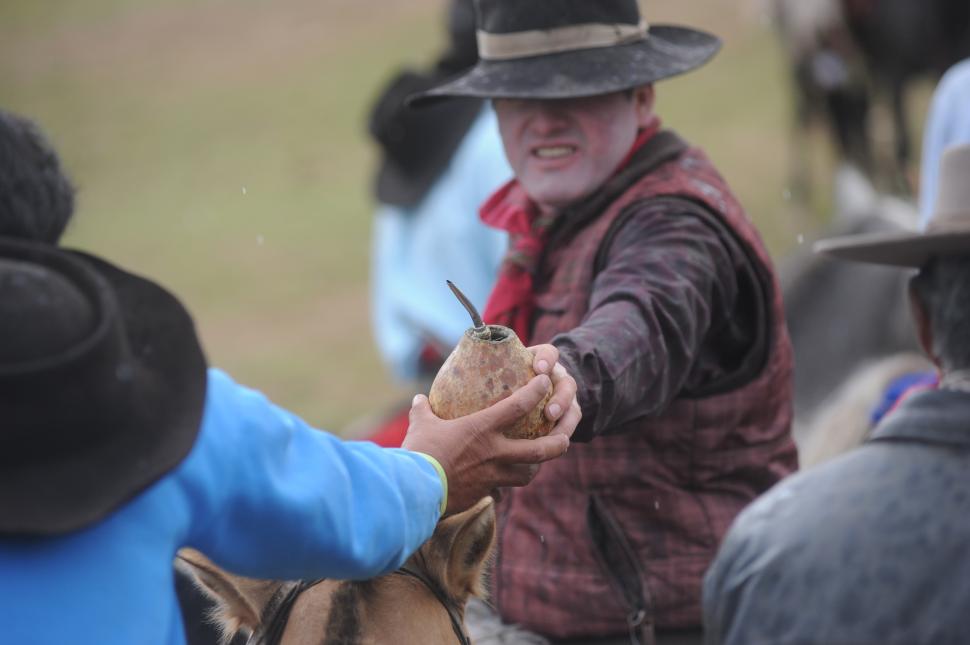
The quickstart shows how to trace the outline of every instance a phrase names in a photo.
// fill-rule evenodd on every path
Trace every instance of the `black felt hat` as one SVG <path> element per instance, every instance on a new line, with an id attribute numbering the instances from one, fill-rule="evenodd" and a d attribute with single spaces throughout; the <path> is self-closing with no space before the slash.
<path id="1" fill-rule="evenodd" d="M 92 256 L 44 245 L 0 237 L 0 518 L 0 535 L 54 535 L 79 529 L 100 520 L 171 470 L 189 453 L 200 427 L 206 390 L 206 362 L 189 315 L 176 298 L 161 287 Z"/>
<path id="2" fill-rule="evenodd" d="M 411 105 L 425 105 L 446 97 L 553 99 L 599 95 L 646 85 L 694 69 L 709 60 L 720 49 L 720 40 L 713 35 L 686 27 L 667 25 L 649 25 L 642 19 L 637 0 L 476 0 L 479 62 L 471 71 L 456 79 L 412 97 Z"/>
<path id="3" fill-rule="evenodd" d="M 426 71 L 402 70 L 386 85 L 372 108 L 368 125 L 369 132 L 380 145 L 382 153 L 374 190 L 380 202 L 407 208 L 416 207 L 447 168 L 454 154 L 482 110 L 482 102 L 479 98 L 440 102 L 430 109 L 412 110 L 405 105 L 408 97 L 435 87 L 471 69 L 478 62 L 473 0 L 451 0 L 447 19 L 449 44 L 432 68 Z"/>

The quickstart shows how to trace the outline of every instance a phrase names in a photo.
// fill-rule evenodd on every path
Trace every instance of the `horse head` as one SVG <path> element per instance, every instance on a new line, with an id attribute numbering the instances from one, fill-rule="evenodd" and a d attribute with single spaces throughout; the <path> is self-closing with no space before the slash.
<path id="1" fill-rule="evenodd" d="M 435 645 L 451 645 L 468 642 L 463 623 L 465 603 L 472 596 L 483 596 L 482 575 L 495 541 L 495 513 L 492 498 L 484 498 L 470 509 L 440 521 L 432 537 L 396 572 L 365 581 L 329 580 L 290 582 L 251 579 L 227 573 L 196 550 L 183 549 L 178 553 L 177 566 L 190 572 L 202 590 L 218 604 L 213 617 L 223 629 L 225 643 L 238 632 L 254 635 L 250 642 L 262 645 L 298 645 L 302 643 L 352 645 L 389 643 Z"/>

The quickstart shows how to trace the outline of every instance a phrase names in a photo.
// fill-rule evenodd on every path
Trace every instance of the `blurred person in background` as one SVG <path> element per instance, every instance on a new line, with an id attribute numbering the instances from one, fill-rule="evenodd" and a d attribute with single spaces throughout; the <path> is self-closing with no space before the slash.
<path id="1" fill-rule="evenodd" d="M 451 0 L 448 11 L 448 46 L 431 68 L 423 71 L 403 70 L 388 82 L 373 106 L 368 127 L 381 155 L 374 188 L 379 207 L 375 216 L 371 255 L 371 307 L 374 335 L 382 357 L 397 378 L 418 382 L 424 390 L 469 325 L 469 318 L 444 284 L 447 279 L 457 284 L 479 310 L 483 308 L 507 245 L 507 234 L 485 226 L 477 216 L 478 206 L 512 174 L 501 147 L 494 111 L 481 99 L 473 98 L 443 103 L 426 111 L 409 110 L 404 103 L 408 95 L 430 88 L 471 68 L 477 61 L 473 0 Z M 382 421 L 370 438 L 382 445 L 400 445 L 407 427 L 407 404 Z"/>
<path id="2" fill-rule="evenodd" d="M 919 201 L 920 229 L 924 231 L 936 207 L 940 163 L 944 151 L 953 146 L 970 143 L 970 59 L 960 62 L 948 70 L 934 90 L 926 120 L 922 145 Z M 870 431 L 888 414 L 896 409 L 905 398 L 924 389 L 936 387 L 939 382 L 939 375 L 932 371 L 907 373 L 895 379 L 888 385 L 871 413 Z"/>
<path id="3" fill-rule="evenodd" d="M 19 115 L 0 109 L 0 235 L 51 244 L 58 243 L 74 212 L 75 190 L 63 167 L 56 150 L 37 124 Z"/>
<path id="4" fill-rule="evenodd" d="M 583 418 L 568 456 L 543 468 L 532 485 L 504 493 L 498 503 L 498 550 L 491 595 L 501 617 L 558 643 L 699 643 L 701 639 L 701 579 L 727 526 L 746 504 L 797 467 L 791 432 L 792 362 L 780 293 L 770 257 L 751 221 L 705 154 L 662 126 L 654 108 L 656 82 L 701 66 L 719 50 L 718 38 L 691 28 L 649 24 L 634 0 L 477 0 L 480 62 L 468 73 L 412 99 L 417 108 L 457 96 L 492 98 L 504 147 L 515 176 L 481 207 L 482 220 L 510 233 L 510 248 L 483 316 L 486 322 L 510 326 L 527 343 L 548 342 L 559 348 L 561 362 L 576 379 Z"/>
<path id="5" fill-rule="evenodd" d="M 886 643 L 953 645 L 966 644 L 970 626 L 970 558 L 966 557 L 970 534 L 970 495 L 966 492 L 970 467 L 970 185 L 970 144 L 949 149 L 943 156 L 934 210 L 923 232 L 868 234 L 823 240 L 816 247 L 820 252 L 855 262 L 919 269 L 910 281 L 909 294 L 919 342 L 940 373 L 940 386 L 909 395 L 892 414 L 885 417 L 861 447 L 785 480 L 743 511 L 731 528 L 704 582 L 705 641 L 710 644 L 774 643 L 880 645 Z"/>

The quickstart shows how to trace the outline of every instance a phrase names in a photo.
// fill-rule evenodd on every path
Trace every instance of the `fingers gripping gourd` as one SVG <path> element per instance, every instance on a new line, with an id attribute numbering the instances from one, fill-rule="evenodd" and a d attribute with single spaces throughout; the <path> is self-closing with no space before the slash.
<path id="1" fill-rule="evenodd" d="M 435 414 L 443 419 L 453 419 L 470 414 L 496 403 L 527 383 L 536 375 L 533 366 L 533 355 L 522 343 L 512 329 L 497 325 L 485 325 L 475 308 L 449 280 L 449 286 L 469 313 L 475 326 L 468 329 L 437 374 L 429 392 L 429 402 Z M 506 437 L 529 439 L 547 435 L 553 426 L 553 422 L 547 419 L 543 411 L 551 395 L 551 390 L 536 407 L 504 432 Z"/>

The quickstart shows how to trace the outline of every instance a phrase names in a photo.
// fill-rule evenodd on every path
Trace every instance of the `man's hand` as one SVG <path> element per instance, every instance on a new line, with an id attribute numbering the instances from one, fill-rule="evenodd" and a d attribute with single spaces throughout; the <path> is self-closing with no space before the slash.
<path id="1" fill-rule="evenodd" d="M 447 514 L 458 512 L 467 508 L 499 487 L 526 485 L 535 475 L 538 464 L 558 457 L 566 452 L 571 434 L 579 420 L 578 409 L 573 413 L 569 401 L 575 399 L 575 382 L 563 371 L 555 375 L 557 353 L 551 353 L 543 347 L 537 354 L 537 359 L 552 360 L 554 378 L 558 379 L 552 399 L 561 406 L 570 406 L 563 415 L 562 408 L 554 432 L 548 436 L 530 440 L 505 438 L 502 433 L 510 425 L 530 412 L 546 395 L 551 385 L 550 376 L 541 374 L 503 400 L 481 411 L 453 420 L 443 420 L 434 415 L 425 395 L 415 396 L 410 415 L 410 426 L 402 447 L 432 455 L 444 467 L 449 486 Z"/>
<path id="2" fill-rule="evenodd" d="M 549 434 L 563 434 L 570 438 L 581 418 L 581 410 L 576 398 L 577 386 L 575 381 L 558 361 L 559 354 L 557 348 L 551 344 L 535 345 L 528 348 L 535 355 L 533 367 L 536 373 L 550 375 L 554 388 L 553 395 L 545 408 L 544 413 L 549 420 L 557 422 Z"/>

